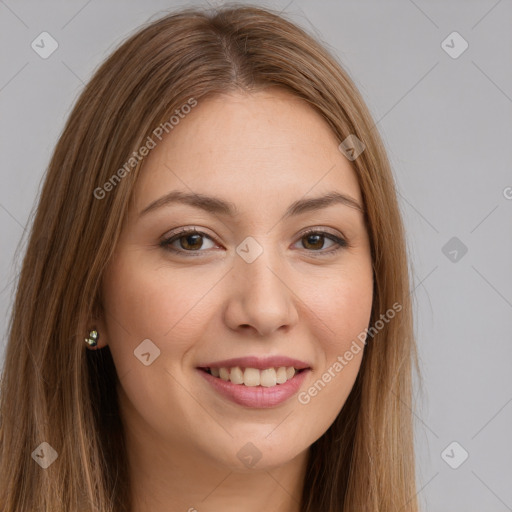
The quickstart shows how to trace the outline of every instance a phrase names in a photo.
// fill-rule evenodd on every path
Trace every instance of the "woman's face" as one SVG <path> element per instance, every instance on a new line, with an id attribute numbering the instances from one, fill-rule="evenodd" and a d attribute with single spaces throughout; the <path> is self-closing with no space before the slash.
<path id="1" fill-rule="evenodd" d="M 119 394 L 122 418 L 128 431 L 140 448 L 181 457 L 197 458 L 235 470 L 279 466 L 300 455 L 329 428 L 346 401 L 359 369 L 363 351 L 352 343 L 369 324 L 373 285 L 369 239 L 362 212 L 349 201 L 362 205 L 361 192 L 352 166 L 338 148 L 339 142 L 320 115 L 299 99 L 276 89 L 258 93 L 222 95 L 199 102 L 146 157 L 116 250 L 103 278 L 104 318 L 99 325 L 101 341 L 109 344 L 120 381 Z M 347 201 L 310 201 L 329 194 L 345 196 Z M 186 233 L 194 228 L 199 234 Z"/>

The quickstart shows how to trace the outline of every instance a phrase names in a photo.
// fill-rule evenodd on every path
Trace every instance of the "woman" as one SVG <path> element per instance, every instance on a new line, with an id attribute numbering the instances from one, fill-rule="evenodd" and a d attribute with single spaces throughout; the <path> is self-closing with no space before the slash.
<path id="1" fill-rule="evenodd" d="M 116 50 L 97 71 L 78 100 L 57 145 L 46 176 L 21 273 L 12 316 L 1 390 L 1 506 L 4 511 L 255 511 L 297 512 L 416 511 L 411 410 L 411 375 L 415 354 L 404 234 L 389 163 L 366 106 L 351 80 L 332 56 L 302 30 L 270 10 L 235 5 L 210 15 L 191 9 L 173 13 L 144 27 Z"/>

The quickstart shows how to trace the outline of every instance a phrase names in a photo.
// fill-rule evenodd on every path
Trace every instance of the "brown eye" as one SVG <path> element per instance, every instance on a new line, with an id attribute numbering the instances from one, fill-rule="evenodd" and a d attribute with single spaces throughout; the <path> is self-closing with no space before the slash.
<path id="1" fill-rule="evenodd" d="M 185 229 L 161 241 L 160 246 L 166 250 L 183 255 L 199 255 L 207 249 L 213 248 L 215 244 L 211 237 L 205 233 L 192 229 Z M 319 255 L 331 255 L 348 246 L 347 241 L 331 233 L 315 230 L 310 230 L 302 235 L 299 241 L 308 252 L 315 253 Z M 323 251 L 326 240 L 332 242 L 331 246 L 338 246 L 333 249 Z M 205 246 L 205 239 L 210 241 L 211 247 Z"/>
<path id="2" fill-rule="evenodd" d="M 303 243 L 304 246 L 309 249 L 322 249 L 323 244 L 325 239 L 325 236 L 321 234 L 316 233 L 314 234 L 309 234 L 305 235 L 302 237 Z"/>
<path id="3" fill-rule="evenodd" d="M 180 253 L 190 253 L 194 252 L 199 253 L 205 251 L 199 250 L 205 248 L 204 238 L 205 238 L 211 241 L 213 246 L 215 245 L 210 237 L 204 233 L 196 230 L 183 230 L 161 241 L 160 246 L 169 251 Z M 179 243 L 179 247 L 172 245 L 178 242 Z M 213 247 L 205 247 L 207 249 Z"/>
<path id="4" fill-rule="evenodd" d="M 327 232 L 315 230 L 310 230 L 302 235 L 300 241 L 305 249 L 312 252 L 318 252 L 322 254 L 331 254 L 336 252 L 342 248 L 347 247 L 348 243 L 343 239 L 333 234 Z M 322 251 L 326 239 L 334 243 L 331 245 L 337 246 L 336 248 Z"/>
<path id="5" fill-rule="evenodd" d="M 180 236 L 177 240 L 181 240 L 180 244 L 181 248 L 185 249 L 185 250 L 189 249 L 194 250 L 200 249 L 203 244 L 202 235 L 196 234 L 189 234 L 191 235 Z"/>

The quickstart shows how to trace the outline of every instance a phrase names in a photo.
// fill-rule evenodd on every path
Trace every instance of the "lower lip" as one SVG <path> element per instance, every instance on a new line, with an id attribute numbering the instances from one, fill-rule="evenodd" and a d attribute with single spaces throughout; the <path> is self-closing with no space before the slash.
<path id="1" fill-rule="evenodd" d="M 214 377 L 205 371 L 198 369 L 197 371 L 206 379 L 218 393 L 229 399 L 236 404 L 253 408 L 270 408 L 281 404 L 297 393 L 305 379 L 309 369 L 305 369 L 283 384 L 278 384 L 272 387 L 254 386 L 248 386 L 231 383 L 220 378 Z"/>

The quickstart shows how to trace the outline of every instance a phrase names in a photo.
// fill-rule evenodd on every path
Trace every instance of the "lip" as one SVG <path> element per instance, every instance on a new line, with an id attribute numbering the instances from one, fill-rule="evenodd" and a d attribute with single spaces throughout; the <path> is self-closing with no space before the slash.
<path id="1" fill-rule="evenodd" d="M 308 369 L 312 366 L 306 362 L 284 356 L 267 356 L 265 357 L 249 356 L 234 358 L 198 365 L 198 368 L 230 368 L 238 366 L 242 368 L 253 368 L 261 370 L 271 368 L 288 367 L 292 366 L 298 370 Z"/>
<path id="2" fill-rule="evenodd" d="M 275 407 L 283 403 L 297 393 L 311 369 L 304 369 L 295 375 L 292 379 L 287 381 L 283 384 L 278 384 L 272 387 L 254 386 L 249 386 L 234 384 L 229 381 L 225 381 L 217 377 L 212 376 L 203 369 L 197 368 L 196 370 L 217 393 L 235 403 L 242 406 L 261 409 Z M 264 367 L 267 368 L 272 367 L 272 365 Z M 242 358 L 245 360 L 249 358 Z"/>

